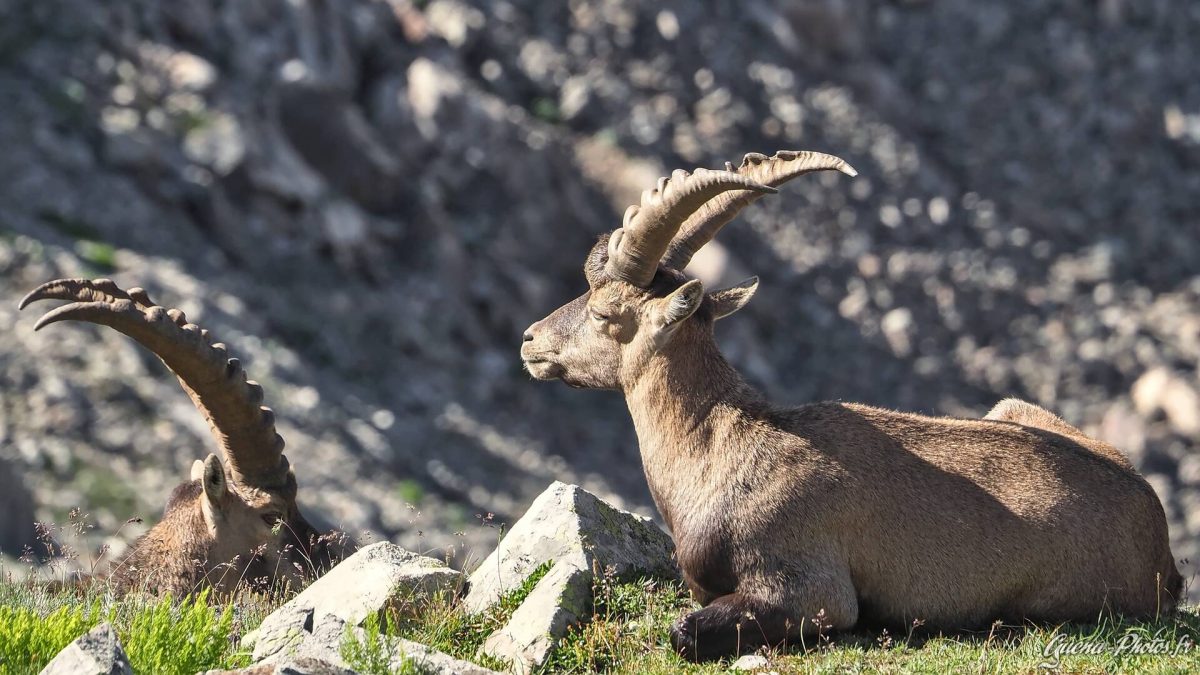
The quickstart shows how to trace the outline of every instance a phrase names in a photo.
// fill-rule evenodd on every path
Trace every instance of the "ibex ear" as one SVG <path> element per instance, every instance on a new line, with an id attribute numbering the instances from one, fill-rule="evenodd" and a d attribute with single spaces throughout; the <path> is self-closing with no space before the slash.
<path id="1" fill-rule="evenodd" d="M 206 496 L 213 502 L 219 502 L 227 492 L 227 484 L 225 472 L 220 459 L 215 454 L 210 454 L 204 461 L 201 467 L 193 466 L 193 476 L 199 470 L 201 474 L 200 479 Z M 195 464 L 201 464 L 198 460 Z"/>
<path id="2" fill-rule="evenodd" d="M 744 307 L 754 295 L 759 285 L 758 277 L 754 276 L 732 287 L 711 292 L 707 297 L 713 306 L 714 320 L 721 319 L 734 313 Z"/>
<path id="3" fill-rule="evenodd" d="M 660 323 L 664 328 L 672 326 L 691 316 L 701 305 L 704 297 L 702 281 L 691 279 L 662 300 Z"/>

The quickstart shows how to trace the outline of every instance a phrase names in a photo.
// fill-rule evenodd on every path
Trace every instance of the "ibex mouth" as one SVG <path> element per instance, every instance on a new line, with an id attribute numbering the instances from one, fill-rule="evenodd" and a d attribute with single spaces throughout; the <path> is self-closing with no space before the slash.
<path id="1" fill-rule="evenodd" d="M 523 358 L 523 364 L 526 371 L 534 378 L 540 380 L 553 380 L 562 377 L 566 370 L 559 364 L 540 358 Z"/>

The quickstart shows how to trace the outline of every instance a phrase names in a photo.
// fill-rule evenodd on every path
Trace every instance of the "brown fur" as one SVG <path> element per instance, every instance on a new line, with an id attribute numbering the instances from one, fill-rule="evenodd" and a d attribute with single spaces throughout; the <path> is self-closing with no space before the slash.
<path id="1" fill-rule="evenodd" d="M 191 479 L 173 489 L 161 521 L 131 546 L 129 551 L 111 567 L 109 582 L 121 593 L 137 590 L 181 596 L 208 586 L 220 593 L 231 591 L 244 582 L 256 588 L 292 587 L 322 572 L 354 546 L 335 532 L 320 537 L 299 511 L 296 502 L 297 481 L 283 453 L 283 440 L 275 431 L 273 411 L 262 406 L 262 388 L 247 378 L 238 361 L 229 357 L 225 346 L 186 319 L 182 311 L 156 306 L 142 288 L 122 289 L 110 280 L 60 279 L 39 286 L 21 300 L 19 309 L 38 301 L 52 299 L 73 301 L 44 315 L 34 329 L 62 321 L 77 320 L 107 325 L 130 336 L 161 358 L 208 421 L 226 462 L 213 455 L 193 466 Z"/>
<path id="2" fill-rule="evenodd" d="M 153 528 L 133 543 L 130 549 L 110 570 L 109 580 L 119 594 L 138 590 L 172 593 L 178 598 L 197 589 L 204 578 L 204 563 L 214 542 L 203 517 L 199 500 L 204 497 L 200 482 L 196 480 L 179 485 L 173 490 L 163 517 Z"/>
<path id="3" fill-rule="evenodd" d="M 1164 511 L 1155 493 L 1118 450 L 1089 438 L 1042 408 L 1010 398 L 981 421 L 931 417 L 844 403 L 822 403 L 784 409 L 765 402 L 722 357 L 712 337 L 713 322 L 747 301 L 754 288 L 696 297 L 698 283 L 664 267 L 645 290 L 607 276 L 603 239 L 584 265 L 590 291 L 529 328 L 521 352 L 530 374 L 579 386 L 622 390 L 637 432 L 648 487 L 676 542 L 679 565 L 702 608 L 672 628 L 672 643 L 682 655 L 701 659 L 795 639 L 816 629 L 814 617 L 834 628 L 849 628 L 862 620 L 909 626 L 915 618 L 943 628 L 974 628 L 995 620 L 1095 621 L 1103 611 L 1143 618 L 1171 610 L 1183 584 L 1170 552 Z"/>
<path id="4" fill-rule="evenodd" d="M 241 586 L 256 590 L 282 590 L 289 586 L 294 589 L 329 567 L 336 557 L 330 549 L 331 537 L 320 537 L 299 512 L 294 501 L 294 480 L 290 497 L 228 484 L 219 498 L 206 504 L 209 497 L 199 479 L 182 483 L 173 490 L 161 520 L 132 544 L 129 550 L 110 567 L 108 581 L 119 594 L 138 591 L 160 594 L 169 593 L 178 598 L 209 586 L 218 593 L 229 593 Z M 284 514 L 284 522 L 277 527 L 270 525 L 275 514 Z"/>
<path id="5" fill-rule="evenodd" d="M 1083 446 L 1132 470 L 1132 464 L 1124 454 L 1112 446 L 1086 436 L 1081 430 L 1067 423 L 1056 415 L 1036 405 L 1014 398 L 1008 398 L 995 405 L 983 419 L 1011 422 L 1060 434 L 1070 438 Z"/>

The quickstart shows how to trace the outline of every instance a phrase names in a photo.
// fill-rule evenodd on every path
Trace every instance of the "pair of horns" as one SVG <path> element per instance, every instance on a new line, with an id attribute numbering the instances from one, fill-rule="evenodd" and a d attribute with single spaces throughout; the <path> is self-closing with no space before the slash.
<path id="1" fill-rule="evenodd" d="M 262 405 L 263 391 L 259 384 L 247 379 L 238 359 L 229 357 L 224 343 L 213 343 L 208 331 L 188 322 L 183 311 L 156 306 L 142 288 L 121 289 L 112 280 L 60 279 L 43 284 L 21 299 L 19 310 L 40 299 L 71 300 L 70 304 L 51 310 L 36 323 L 35 330 L 60 321 L 75 320 L 107 325 L 132 338 L 157 355 L 176 376 L 195 405 L 207 419 L 213 435 L 230 465 L 235 483 L 265 489 L 280 489 L 288 484 L 290 472 L 288 461 L 282 453 L 285 441 L 276 433 L 273 410 Z"/>
<path id="2" fill-rule="evenodd" d="M 858 174 L 847 162 L 835 156 L 811 151 L 780 151 L 770 157 L 755 153 L 747 154 L 738 168 L 727 162 L 724 171 L 698 169 L 691 174 L 677 169 L 670 178 L 660 178 L 656 187 L 643 193 L 640 204 L 628 207 L 622 225 L 610 235 L 608 271 L 616 277 L 639 287 L 649 287 L 660 262 L 665 266 L 680 270 L 686 267 L 692 256 L 745 207 L 765 194 L 775 193 L 778 186 L 798 176 L 815 171 L 834 170 L 853 176 Z"/>

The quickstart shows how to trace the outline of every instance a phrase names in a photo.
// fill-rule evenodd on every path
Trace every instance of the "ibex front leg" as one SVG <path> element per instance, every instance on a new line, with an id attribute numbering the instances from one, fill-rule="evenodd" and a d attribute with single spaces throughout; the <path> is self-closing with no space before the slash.
<path id="1" fill-rule="evenodd" d="M 857 599 L 848 574 L 811 568 L 802 573 L 774 575 L 760 584 L 744 583 L 741 590 L 717 598 L 705 607 L 686 616 L 673 625 L 670 632 L 672 646 L 680 656 L 693 661 L 708 660 L 731 654 L 750 652 L 762 646 L 777 647 L 814 638 L 822 631 L 848 629 L 856 623 L 858 615 Z"/>

